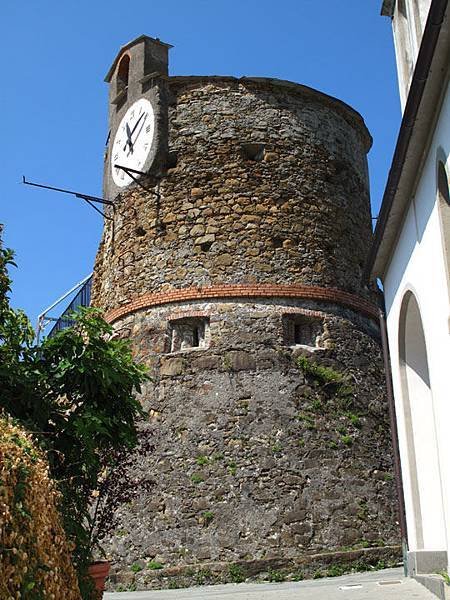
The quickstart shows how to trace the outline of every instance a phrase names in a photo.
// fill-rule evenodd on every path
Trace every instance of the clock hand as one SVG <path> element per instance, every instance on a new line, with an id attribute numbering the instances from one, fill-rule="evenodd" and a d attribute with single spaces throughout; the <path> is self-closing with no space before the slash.
<path id="1" fill-rule="evenodd" d="M 130 148 L 131 153 L 133 150 L 133 144 L 131 138 L 132 133 L 130 130 L 128 123 L 126 123 L 126 128 L 127 140 L 123 149 L 125 151 L 128 144 Z"/>
<path id="2" fill-rule="evenodd" d="M 135 143 L 143 128 L 145 123 L 145 121 L 147 114 L 146 114 L 143 122 L 142 123 L 142 124 L 135 138 L 133 143 Z"/>
<path id="3" fill-rule="evenodd" d="M 140 117 L 138 119 L 132 130 L 130 135 L 132 135 L 136 129 L 140 121 L 145 115 L 146 118 L 147 114 L 148 113 L 142 113 Z"/>
<path id="4" fill-rule="evenodd" d="M 130 149 L 132 150 L 132 147 L 133 143 L 131 139 L 132 136 L 142 118 L 147 116 L 147 113 L 142 113 L 140 117 L 139 117 L 132 130 L 130 131 L 128 124 L 126 124 L 127 136 L 128 138 L 123 149 L 125 151 L 128 144 L 130 145 Z"/>

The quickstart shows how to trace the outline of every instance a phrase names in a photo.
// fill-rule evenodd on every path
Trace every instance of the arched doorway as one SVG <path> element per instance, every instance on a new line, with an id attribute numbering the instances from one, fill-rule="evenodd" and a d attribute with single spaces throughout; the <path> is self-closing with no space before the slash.
<path id="1" fill-rule="evenodd" d="M 446 540 L 442 490 L 433 403 L 424 331 L 418 303 L 413 293 L 408 290 L 403 299 L 399 327 L 399 341 L 400 365 L 410 484 L 410 512 L 408 520 L 408 541 L 410 550 L 438 550 L 446 548 Z"/>

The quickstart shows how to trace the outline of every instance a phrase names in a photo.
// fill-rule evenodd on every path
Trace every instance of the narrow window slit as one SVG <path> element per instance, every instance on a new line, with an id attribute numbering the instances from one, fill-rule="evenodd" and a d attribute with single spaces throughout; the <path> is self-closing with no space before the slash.
<path id="1" fill-rule="evenodd" d="M 323 322 L 321 318 L 304 315 L 289 314 L 283 316 L 283 323 L 284 343 L 289 346 L 305 346 L 311 348 L 318 348 L 321 344 L 321 337 L 323 333 Z"/>
<path id="2" fill-rule="evenodd" d="M 206 317 L 189 317 L 172 320 L 169 323 L 168 337 L 170 344 L 169 352 L 176 352 L 186 350 L 193 348 L 207 348 L 209 344 L 209 319 Z"/>
<path id="3" fill-rule="evenodd" d="M 261 143 L 245 143 L 241 145 L 241 154 L 244 159 L 255 161 L 262 161 L 264 157 L 265 145 Z"/>

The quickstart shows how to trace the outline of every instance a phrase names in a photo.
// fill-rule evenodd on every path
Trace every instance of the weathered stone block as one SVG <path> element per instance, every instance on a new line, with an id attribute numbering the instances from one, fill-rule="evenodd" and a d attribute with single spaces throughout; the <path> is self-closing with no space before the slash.
<path id="1" fill-rule="evenodd" d="M 170 358 L 166 359 L 161 359 L 160 374 L 163 376 L 173 376 L 180 375 L 183 373 L 185 366 L 185 361 L 181 358 Z"/>
<path id="2" fill-rule="evenodd" d="M 256 367 L 256 361 L 254 356 L 247 352 L 239 351 L 235 351 L 233 352 L 229 352 L 224 359 L 229 360 L 231 370 L 237 371 L 244 370 L 254 370 Z"/>
<path id="3" fill-rule="evenodd" d="M 233 259 L 230 255 L 225 253 L 220 255 L 215 258 L 215 264 L 219 266 L 228 266 L 232 264 L 233 260 Z"/>

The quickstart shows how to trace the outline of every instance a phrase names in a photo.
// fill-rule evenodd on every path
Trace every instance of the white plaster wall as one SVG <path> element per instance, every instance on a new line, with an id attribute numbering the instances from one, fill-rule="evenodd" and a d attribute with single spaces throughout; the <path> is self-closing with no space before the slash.
<path id="1" fill-rule="evenodd" d="M 423 482 L 439 476 L 442 487 L 442 515 L 436 515 L 435 503 L 432 507 L 426 493 L 422 499 L 422 514 L 427 514 L 424 532 L 424 549 L 447 549 L 450 557 L 450 373 L 449 296 L 437 201 L 437 151 L 440 146 L 443 150 L 449 167 L 450 143 L 450 94 L 448 88 L 440 116 L 416 192 L 403 225 L 389 266 L 383 282 L 386 302 L 388 333 L 390 348 L 395 400 L 396 404 L 410 546 L 410 550 L 417 549 L 412 507 L 410 465 L 406 442 L 406 425 L 399 356 L 399 320 L 402 301 L 407 290 L 413 291 L 420 309 L 427 349 L 433 410 L 431 414 L 434 421 L 438 459 L 436 465 L 428 465 L 427 461 L 419 460 L 417 466 L 419 476 Z M 415 442 L 417 455 L 428 457 L 433 440 L 422 439 L 419 434 Z M 412 422 L 420 418 L 419 412 L 412 407 Z"/>
<path id="2" fill-rule="evenodd" d="M 431 3 L 431 0 L 413 0 L 413 2 L 415 2 L 418 7 L 421 28 L 422 34 L 425 27 L 426 22 Z"/>

